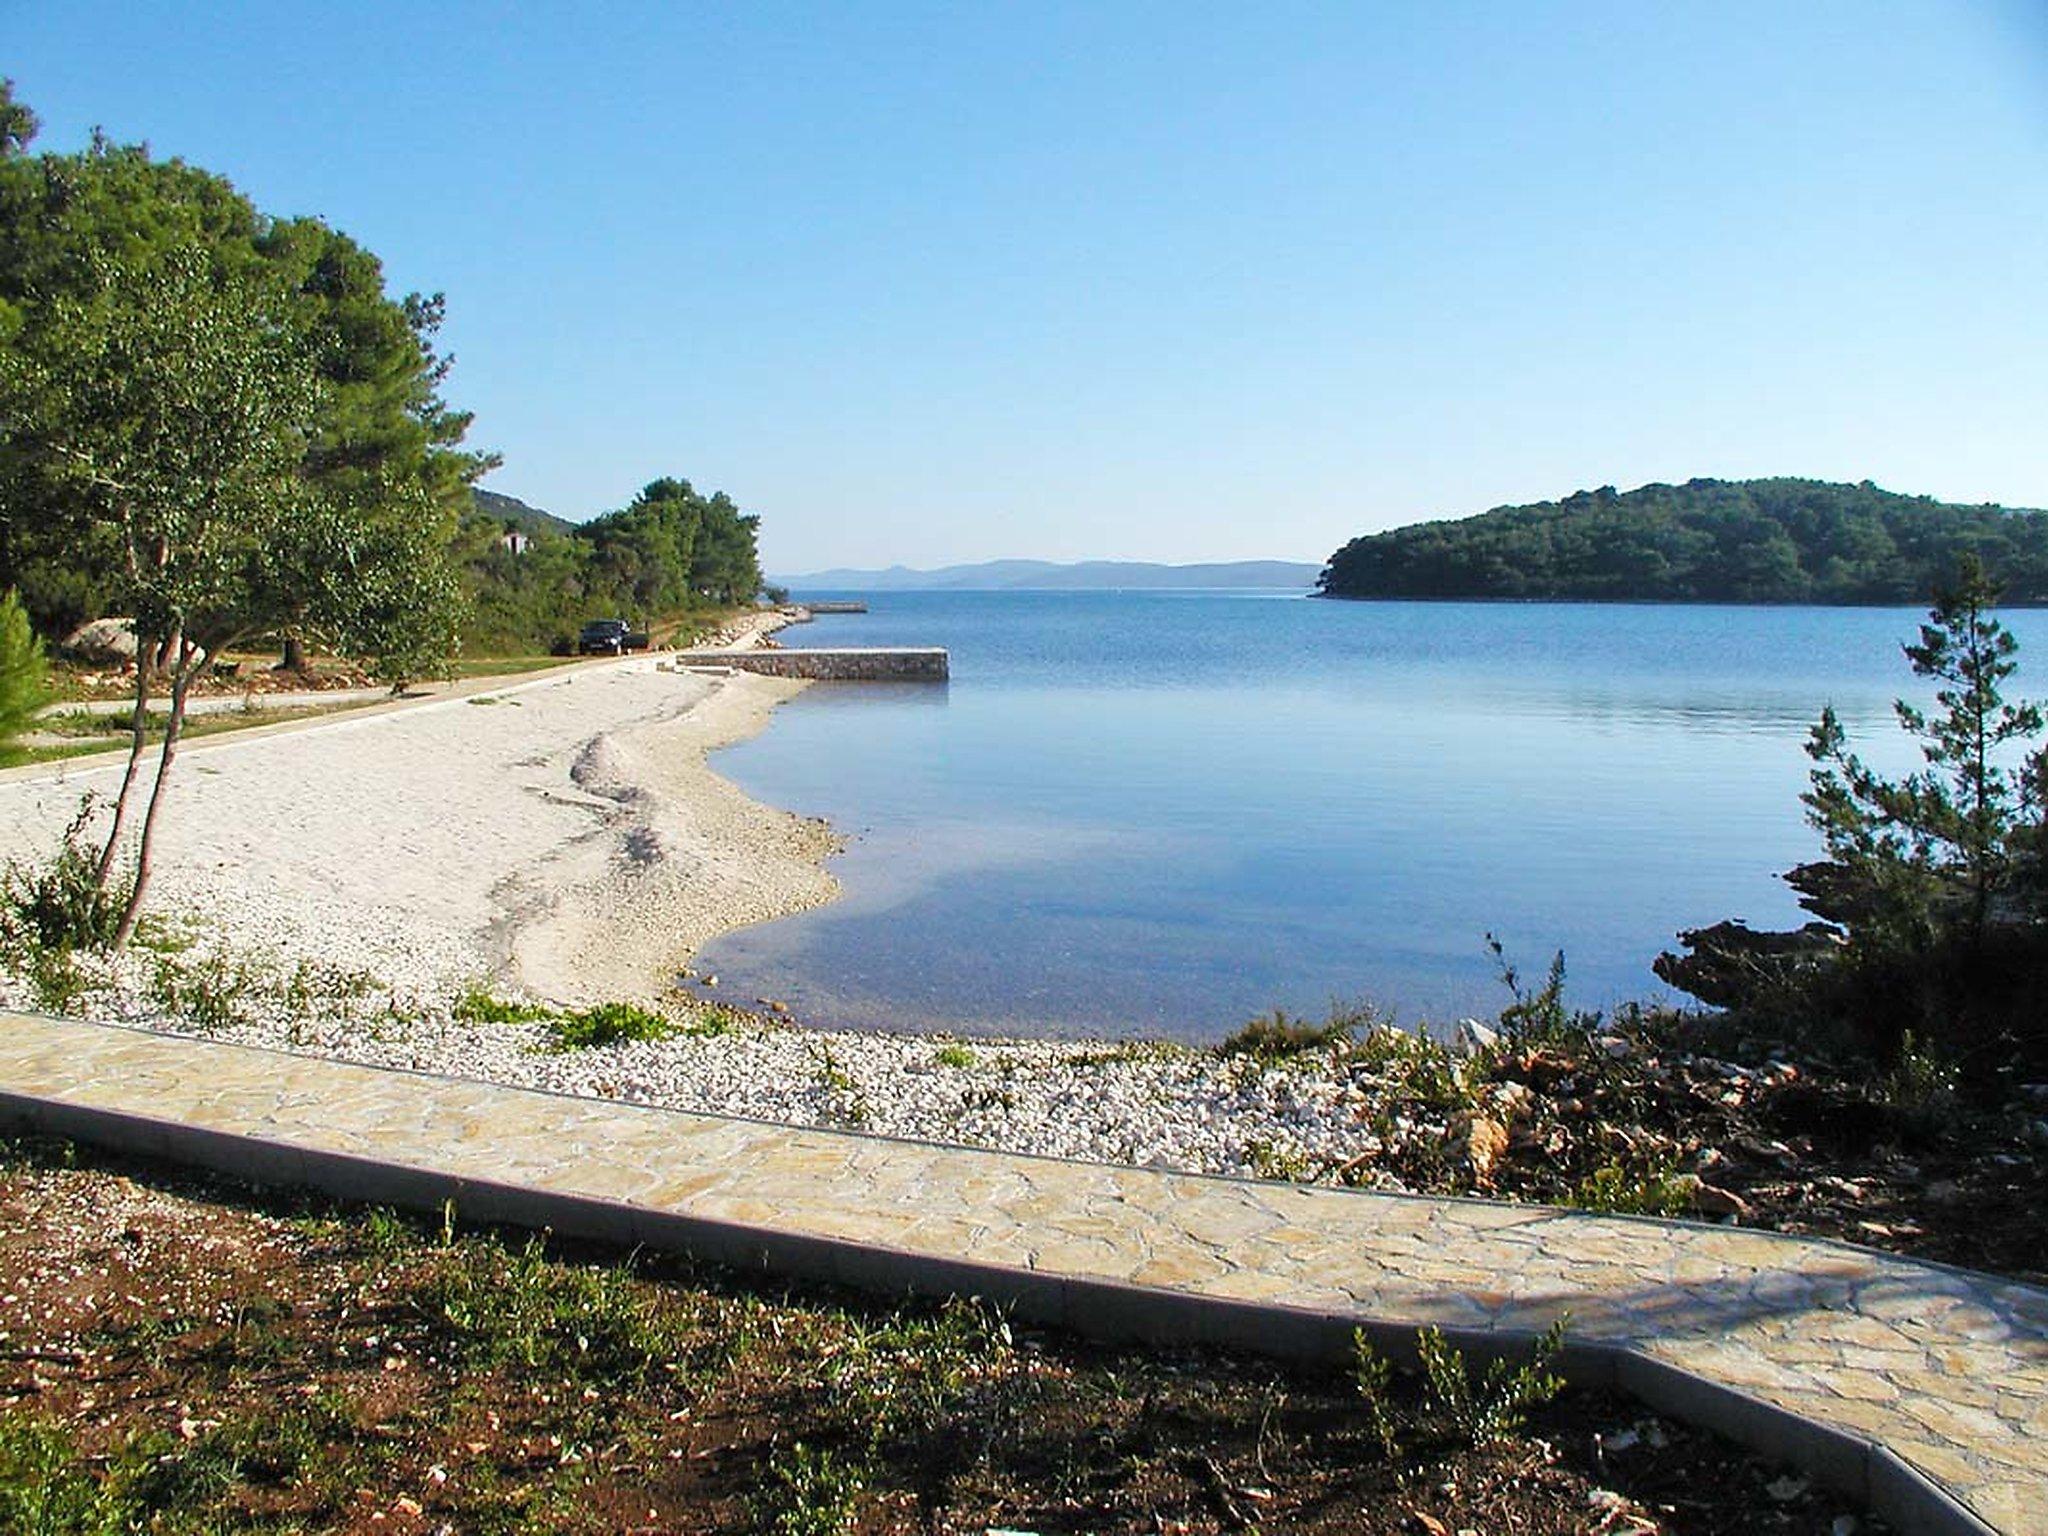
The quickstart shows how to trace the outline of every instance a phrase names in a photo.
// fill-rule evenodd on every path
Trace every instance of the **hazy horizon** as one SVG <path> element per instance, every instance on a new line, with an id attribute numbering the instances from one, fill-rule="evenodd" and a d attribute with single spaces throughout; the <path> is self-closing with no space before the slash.
<path id="1" fill-rule="evenodd" d="M 95 127 L 226 175 L 270 214 L 318 213 L 383 257 L 394 288 L 447 293 L 451 403 L 477 413 L 472 443 L 507 456 L 487 485 L 577 520 L 620 504 L 656 475 L 679 474 L 762 515 L 762 557 L 774 569 L 970 563 L 1025 547 L 1046 560 L 1322 558 L 1354 534 L 1613 484 L 1785 475 L 1860 482 L 1962 503 L 2048 504 L 2037 425 L 2048 411 L 2048 312 L 2037 302 L 2048 229 L 2048 13 L 2018 0 L 1649 8 L 1624 0 L 1552 5 L 956 8 L 911 4 L 514 13 L 462 0 L 443 6 L 10 7 L 5 72 L 45 124 L 37 149 L 77 150 Z"/>

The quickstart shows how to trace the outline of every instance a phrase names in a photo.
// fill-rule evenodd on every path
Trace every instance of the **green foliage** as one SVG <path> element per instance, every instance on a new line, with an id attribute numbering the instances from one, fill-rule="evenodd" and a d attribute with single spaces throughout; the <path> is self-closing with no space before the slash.
<path id="1" fill-rule="evenodd" d="M 1522 1434 L 1530 1411 L 1554 1399 L 1565 1383 L 1552 1369 L 1563 1351 L 1565 1320 L 1561 1318 L 1535 1341 L 1524 1358 L 1495 1357 L 1476 1378 L 1464 1355 L 1435 1328 L 1424 1328 L 1417 1337 L 1421 1400 L 1412 1406 L 1397 1398 L 1393 1366 L 1373 1348 L 1362 1329 L 1353 1334 L 1353 1377 L 1378 1441 L 1389 1460 L 1401 1461 L 1409 1448 L 1443 1451 L 1482 1448 Z"/>
<path id="2" fill-rule="evenodd" d="M 0 597 L 0 760 L 4 760 L 16 737 L 32 722 L 37 711 L 47 699 L 47 658 L 16 592 L 10 590 Z"/>
<path id="3" fill-rule="evenodd" d="M 38 132 L 40 124 L 34 113 L 24 104 L 14 101 L 12 80 L 0 78 L 0 159 L 21 155 Z"/>
<path id="4" fill-rule="evenodd" d="M 102 890 L 97 878 L 97 856 L 87 845 L 87 830 L 101 806 L 96 796 L 86 795 L 54 854 L 44 862 L 11 861 L 0 875 L 0 953 L 18 964 L 51 957 L 66 959 L 79 952 L 101 951 L 111 944 L 127 895 L 119 886 Z"/>
<path id="5" fill-rule="evenodd" d="M 317 219 L 267 219 L 225 180 L 179 161 L 155 161 L 146 149 L 96 140 L 83 154 L 27 156 L 7 124 L 27 114 L 9 101 L 0 116 L 8 144 L 0 150 L 0 333 L 43 358 L 85 339 L 77 306 L 116 314 L 121 306 L 105 304 L 104 272 L 151 274 L 176 259 L 199 262 L 215 287 L 250 300 L 249 319 L 292 358 L 293 371 L 311 390 L 288 451 L 310 500 L 350 506 L 400 488 L 424 496 L 428 508 L 424 532 L 438 562 L 455 517 L 467 507 L 467 483 L 495 460 L 459 449 L 470 420 L 438 397 L 449 366 L 432 345 L 444 313 L 441 296 L 388 298 L 378 259 Z M 116 589 L 124 570 L 119 543 L 102 527 L 81 535 L 70 523 L 74 498 L 32 451 L 0 452 L 0 473 L 10 481 L 0 517 L 0 582 L 17 583 L 42 630 L 61 634 L 86 617 L 127 610 Z M 176 435 L 176 417 L 199 401 L 168 399 L 152 380 L 140 380 L 133 396 L 166 399 L 172 410 L 161 425 Z M 204 375 L 173 347 L 163 357 L 162 372 Z M 89 405 L 111 424 L 118 401 L 105 392 Z M 252 393 L 243 404 L 260 412 L 267 401 Z M 287 612 L 279 627 L 295 634 Z"/>
<path id="6" fill-rule="evenodd" d="M 818 1084 L 828 1101 L 830 1113 L 846 1126 L 864 1126 L 870 1118 L 870 1109 L 864 1092 L 858 1083 L 840 1064 L 827 1040 L 815 1037 L 807 1042 L 817 1059 Z"/>
<path id="7" fill-rule="evenodd" d="M 1889 1059 L 1910 1032 L 1928 1049 L 1991 1073 L 2022 1059 L 2048 1062 L 2048 1019 L 2039 1006 L 2048 978 L 2048 747 L 2029 747 L 2044 729 L 2037 707 L 2005 700 L 2002 687 L 2017 669 L 2017 643 L 1991 613 L 2000 591 L 1974 556 L 1965 557 L 1937 595 L 1917 642 L 1902 648 L 1916 676 L 1934 682 L 1935 713 L 1898 701 L 1897 720 L 1918 745 L 1926 766 L 1896 781 L 1883 778 L 1849 750 L 1845 730 L 1830 708 L 1812 730 L 1806 750 L 1815 765 L 1803 801 L 1825 856 L 1787 873 L 1802 906 L 1821 920 L 1820 939 L 1758 964 L 1755 985 L 1729 990 L 1725 974 L 1715 1000 L 1746 1006 L 1789 989 L 1818 1014 L 1845 1022 Z M 1728 925 L 1681 937 L 1712 960 L 1712 946 L 1729 944 Z M 1699 959 L 1659 961 L 1659 973 L 1685 986 Z"/>
<path id="8" fill-rule="evenodd" d="M 839 1536 L 852 1529 L 859 1498 L 867 1485 L 866 1469 L 835 1456 L 830 1450 L 797 1441 L 775 1455 L 767 1467 L 764 1484 L 754 1504 L 757 1529 L 778 1536 Z"/>
<path id="9" fill-rule="evenodd" d="M 978 1058 L 971 1048 L 962 1043 L 952 1042 L 940 1047 L 934 1054 L 934 1064 L 958 1070 L 973 1068 Z"/>
<path id="10" fill-rule="evenodd" d="M 1489 932 L 1485 941 L 1513 1001 L 1498 1015 L 1503 1037 L 1510 1045 L 1518 1046 L 1583 1037 L 1599 1024 L 1598 1014 L 1578 1014 L 1567 1008 L 1564 1001 L 1565 959 L 1562 951 L 1555 952 L 1542 986 L 1532 992 L 1524 987 L 1518 970 L 1507 958 L 1501 941 Z"/>
<path id="11" fill-rule="evenodd" d="M 525 507 L 522 516 L 508 515 L 505 498 L 478 502 L 458 537 L 457 547 L 472 612 L 466 638 L 478 646 L 538 650 L 567 642 L 588 618 L 610 616 L 675 619 L 708 614 L 751 600 L 761 583 L 756 546 L 757 517 L 745 514 L 723 493 L 704 496 L 681 479 L 661 478 L 648 484 L 628 507 L 581 524 L 557 526 Z M 506 548 L 501 535 L 517 531 L 530 540 L 521 551 Z"/>
<path id="12" fill-rule="evenodd" d="M 1270 1064 L 1304 1054 L 1325 1052 L 1349 1042 L 1359 1020 L 1339 1013 L 1321 1025 L 1290 1016 L 1278 1008 L 1270 1014 L 1256 1017 L 1224 1040 L 1217 1048 L 1219 1055 L 1247 1057 Z"/>
<path id="13" fill-rule="evenodd" d="M 1922 1132 L 1937 1131 L 1953 1124 L 1960 1109 L 1960 1075 L 1954 1064 L 1923 1048 L 1911 1031 L 1904 1032 L 1896 1056 L 1876 1084 L 1877 1098 L 1899 1115 L 1905 1124 Z"/>
<path id="14" fill-rule="evenodd" d="M 1665 1160 L 1646 1166 L 1633 1166 L 1617 1160 L 1598 1167 L 1577 1183 L 1569 1203 L 1579 1209 L 1608 1213 L 1672 1216 L 1682 1212 L 1688 1204 L 1689 1186 L 1678 1173 L 1675 1161 Z"/>
<path id="15" fill-rule="evenodd" d="M 474 1368 L 509 1366 L 603 1383 L 608 1390 L 620 1383 L 643 1383 L 666 1375 L 688 1346 L 688 1327 L 659 1307 L 654 1290 L 635 1284 L 630 1267 L 560 1264 L 548 1258 L 544 1241 L 536 1235 L 515 1251 L 487 1239 L 466 1240 L 447 1248 L 408 1293 L 408 1303 L 452 1343 L 460 1359 Z"/>
<path id="16" fill-rule="evenodd" d="M 552 1049 L 559 1052 L 639 1041 L 657 1041 L 670 1038 L 678 1032 L 677 1026 L 666 1017 L 629 1003 L 610 1002 L 587 1009 L 550 1017 L 549 1028 Z"/>
<path id="17" fill-rule="evenodd" d="M 0 1529 L 18 1536 L 116 1536 L 131 1529 L 130 1519 L 138 1512 L 118 1484 L 96 1477 L 59 1425 L 11 1414 L 0 1419 Z"/>
<path id="18" fill-rule="evenodd" d="M 534 1022 L 553 1017 L 555 1011 L 542 1005 L 500 999 L 484 989 L 471 988 L 460 996 L 452 1007 L 452 1015 L 459 1022 L 475 1024 L 516 1024 Z"/>
<path id="19" fill-rule="evenodd" d="M 851 1316 L 846 1337 L 837 1339 L 822 1366 L 822 1379 L 832 1390 L 849 1425 L 864 1433 L 872 1445 L 928 1435 L 958 1420 L 974 1417 L 973 1404 L 1001 1387 L 1016 1362 L 1011 1332 L 1001 1315 L 978 1300 L 954 1298 L 934 1314 L 897 1313 L 873 1322 Z"/>
<path id="20" fill-rule="evenodd" d="M 249 1021 L 251 1003 L 271 990 L 265 986 L 267 978 L 255 967 L 217 947 L 196 954 L 158 953 L 152 957 L 149 995 L 152 1003 L 170 1017 L 184 1020 L 204 1030 L 217 1032 Z"/>
<path id="21" fill-rule="evenodd" d="M 1503 1356 L 1493 1359 L 1476 1380 L 1461 1352 L 1449 1345 L 1439 1329 L 1424 1329 L 1417 1339 L 1424 1389 L 1424 1421 L 1455 1443 L 1477 1447 L 1491 1444 L 1521 1433 L 1530 1410 L 1554 1399 L 1565 1383 L 1549 1369 L 1562 1353 L 1565 1324 L 1562 1318 L 1536 1340 L 1527 1358 L 1516 1361 Z"/>
<path id="22" fill-rule="evenodd" d="M 1851 485 L 1785 478 L 1730 482 L 1699 478 L 1679 486 L 1652 484 L 1624 494 L 1608 486 L 1554 501 L 1504 508 L 1462 520 L 1430 522 L 1354 539 L 1333 555 L 1319 583 L 1328 595 L 1350 597 L 1637 599 L 1749 602 L 1894 603 L 1924 594 L 1968 551 L 2005 575 L 2022 602 L 2048 602 L 2048 515 L 1993 506 L 1963 507 L 1889 493 L 1867 482 Z"/>

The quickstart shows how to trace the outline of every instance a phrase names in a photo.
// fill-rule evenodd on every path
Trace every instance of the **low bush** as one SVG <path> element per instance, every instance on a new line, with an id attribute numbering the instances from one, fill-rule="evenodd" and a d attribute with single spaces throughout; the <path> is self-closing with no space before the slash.
<path id="1" fill-rule="evenodd" d="M 611 1002 L 583 1010 L 551 1016 L 547 1022 L 553 1050 L 561 1052 L 639 1041 L 657 1041 L 670 1038 L 679 1032 L 677 1026 L 666 1017 L 630 1003 Z"/>
<path id="2" fill-rule="evenodd" d="M 472 988 L 460 996 L 452 1007 L 452 1015 L 459 1022 L 475 1024 L 516 1024 L 541 1021 L 553 1016 L 553 1010 L 540 1005 L 502 999 L 481 988 Z"/>
<path id="3" fill-rule="evenodd" d="M 1497 1357 L 1476 1375 L 1463 1354 L 1435 1327 L 1422 1330 L 1417 1339 L 1420 1386 L 1419 1402 L 1403 1402 L 1395 1395 L 1395 1370 L 1359 1330 L 1354 1335 L 1353 1377 L 1380 1445 L 1389 1460 L 1485 1447 L 1511 1438 L 1524 1431 L 1530 1411 L 1553 1400 L 1566 1383 L 1552 1369 L 1562 1352 L 1566 1320 L 1562 1318 L 1536 1340 L 1524 1358 Z"/>
<path id="4" fill-rule="evenodd" d="M 1323 1024 L 1314 1024 L 1304 1018 L 1295 1018 L 1276 1008 L 1271 1014 L 1256 1017 L 1218 1045 L 1218 1054 L 1227 1057 L 1247 1057 L 1264 1062 L 1275 1062 L 1304 1054 L 1326 1051 L 1349 1042 L 1357 1026 L 1357 1018 L 1339 1013 Z"/>
<path id="5" fill-rule="evenodd" d="M 88 845 L 87 829 L 100 808 L 97 796 L 84 797 L 55 854 L 41 863 L 13 861 L 0 874 L 0 942 L 11 958 L 22 960 L 37 952 L 62 953 L 104 950 L 111 945 L 127 900 L 126 884 L 115 880 L 102 890 L 97 877 L 98 856 Z"/>

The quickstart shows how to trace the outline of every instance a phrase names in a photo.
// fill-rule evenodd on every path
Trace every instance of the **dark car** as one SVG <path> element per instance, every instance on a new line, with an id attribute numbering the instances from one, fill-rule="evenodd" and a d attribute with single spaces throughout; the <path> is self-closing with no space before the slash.
<path id="1" fill-rule="evenodd" d="M 619 655 L 629 651 L 648 649 L 650 640 L 646 633 L 634 631 L 626 620 L 614 618 L 589 621 L 582 627 L 577 644 L 578 653 L 584 655 Z"/>

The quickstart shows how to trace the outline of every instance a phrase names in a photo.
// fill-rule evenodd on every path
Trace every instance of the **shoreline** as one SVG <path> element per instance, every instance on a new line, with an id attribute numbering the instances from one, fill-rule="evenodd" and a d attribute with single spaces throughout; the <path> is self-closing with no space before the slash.
<path id="1" fill-rule="evenodd" d="M 775 708 L 810 684 L 734 671 L 674 717 L 594 737 L 577 756 L 568 776 L 579 790 L 618 808 L 607 812 L 607 836 L 570 843 L 549 863 L 544 883 L 515 873 L 501 889 L 504 915 L 491 931 L 505 984 L 545 1002 L 578 1008 L 608 1001 L 659 1003 L 673 998 L 679 973 L 705 943 L 727 932 L 823 906 L 838 896 L 840 885 L 823 864 L 844 842 L 825 822 L 758 802 L 709 767 L 709 754 L 755 736 L 771 722 Z"/>
<path id="2" fill-rule="evenodd" d="M 210 952 L 290 966 L 332 982 L 369 975 L 397 1008 L 446 1007 L 468 989 L 508 990 L 561 1006 L 665 1000 L 694 950 L 720 932 L 819 906 L 839 893 L 823 862 L 841 843 L 825 824 L 756 802 L 708 767 L 708 754 L 758 732 L 804 681 L 692 671 L 687 650 L 576 667 L 218 738 L 180 764 L 167 798 L 151 913 Z M 109 795 L 118 783 L 120 755 L 26 766 L 0 778 L 0 860 L 47 858 L 87 794 Z M 706 644 L 750 646 L 801 615 L 790 610 L 745 614 Z"/>

